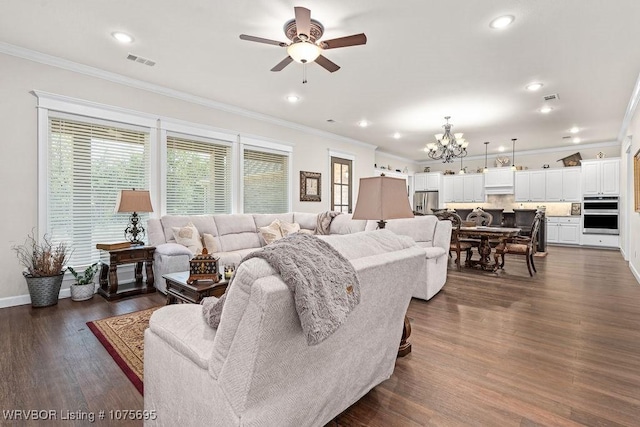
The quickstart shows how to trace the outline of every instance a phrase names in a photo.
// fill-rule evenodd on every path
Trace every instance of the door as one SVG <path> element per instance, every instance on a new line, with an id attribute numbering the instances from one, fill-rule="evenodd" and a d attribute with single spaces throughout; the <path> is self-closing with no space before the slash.
<path id="1" fill-rule="evenodd" d="M 331 180 L 332 184 L 331 189 L 331 210 L 346 213 L 352 213 L 352 162 L 351 160 L 335 157 L 331 157 Z"/>
<path id="2" fill-rule="evenodd" d="M 601 164 L 601 194 L 608 195 L 619 195 L 619 160 L 603 160 Z"/>
<path id="3" fill-rule="evenodd" d="M 579 224 L 562 224 L 559 228 L 559 234 L 558 239 L 559 243 L 575 244 L 579 243 Z"/>
<path id="4" fill-rule="evenodd" d="M 427 189 L 427 177 L 425 173 L 416 173 L 414 176 L 414 191 L 426 191 Z"/>
<path id="5" fill-rule="evenodd" d="M 454 193 L 453 178 L 449 176 L 445 177 L 443 177 L 443 199 L 444 203 L 449 203 L 454 201 Z"/>
<path id="6" fill-rule="evenodd" d="M 475 202 L 475 177 L 472 175 L 463 175 L 458 178 L 458 181 L 463 181 L 463 202 Z"/>
<path id="7" fill-rule="evenodd" d="M 515 172 L 515 202 L 526 202 L 530 200 L 530 172 Z"/>
<path id="8" fill-rule="evenodd" d="M 546 171 L 532 171 L 528 173 L 530 177 L 529 187 L 529 191 L 530 201 L 546 201 Z"/>
<path id="9" fill-rule="evenodd" d="M 547 243 L 558 243 L 559 241 L 559 224 L 551 221 L 549 218 L 547 221 Z"/>
<path id="10" fill-rule="evenodd" d="M 577 167 L 573 167 L 571 168 L 563 170 L 563 175 L 562 190 L 563 196 L 562 200 L 565 201 L 579 202 L 582 200 L 581 193 L 581 168 Z"/>
<path id="11" fill-rule="evenodd" d="M 546 171 L 546 201 L 561 201 L 563 197 L 562 190 L 562 177 L 563 177 L 561 168 L 556 170 L 550 170 Z"/>
<path id="12" fill-rule="evenodd" d="M 453 183 L 453 197 L 452 201 L 455 202 L 463 202 L 464 200 L 463 181 L 462 176 L 457 176 L 453 175 L 451 179 Z"/>
<path id="13" fill-rule="evenodd" d="M 598 195 L 600 192 L 600 181 L 599 183 L 600 176 L 599 169 L 601 164 L 594 162 L 582 162 L 582 191 L 583 195 Z"/>
<path id="14" fill-rule="evenodd" d="M 473 176 L 473 202 L 484 202 L 484 174 L 477 174 Z"/>
<path id="15" fill-rule="evenodd" d="M 430 173 L 426 174 L 426 190 L 429 191 L 439 191 L 440 178 L 440 174 L 438 173 Z"/>

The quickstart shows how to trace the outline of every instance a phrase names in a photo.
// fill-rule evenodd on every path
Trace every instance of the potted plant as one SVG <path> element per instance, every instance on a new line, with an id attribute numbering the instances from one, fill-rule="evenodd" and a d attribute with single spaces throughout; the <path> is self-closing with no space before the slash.
<path id="1" fill-rule="evenodd" d="M 76 270 L 69 266 L 68 269 L 77 281 L 70 286 L 71 299 L 74 301 L 83 301 L 92 298 L 95 290 L 94 283 L 94 277 L 100 264 L 96 262 L 85 269 L 83 273 L 79 274 Z"/>
<path id="2" fill-rule="evenodd" d="M 23 272 L 29 291 L 32 307 L 44 307 L 57 304 L 66 264 L 71 252 L 69 247 L 64 243 L 53 244 L 48 236 L 44 235 L 39 243 L 32 232 L 22 245 L 16 245 L 11 248 L 16 252 L 18 260 L 25 268 Z"/>

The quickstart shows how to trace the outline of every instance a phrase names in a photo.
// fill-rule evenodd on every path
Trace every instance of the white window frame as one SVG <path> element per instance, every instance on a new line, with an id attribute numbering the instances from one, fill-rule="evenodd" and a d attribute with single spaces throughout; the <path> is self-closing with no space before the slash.
<path id="1" fill-rule="evenodd" d="M 239 140 L 238 171 L 237 179 L 240 183 L 238 194 L 238 199 L 237 212 L 244 213 L 244 153 L 245 149 L 270 153 L 286 156 L 288 157 L 287 186 L 288 201 L 287 212 L 292 212 L 293 196 L 293 185 L 292 181 L 293 173 L 293 144 L 247 136 L 240 135 Z"/>
<path id="2" fill-rule="evenodd" d="M 48 179 L 48 147 L 49 117 L 60 117 L 65 114 L 77 116 L 77 119 L 91 123 L 98 123 L 102 124 L 106 121 L 116 125 L 122 125 L 126 129 L 127 125 L 148 128 L 149 134 L 149 159 L 150 163 L 149 178 L 149 189 L 153 206 L 159 206 L 158 169 L 153 167 L 153 160 L 158 157 L 157 130 L 156 124 L 157 120 L 154 116 L 134 111 L 40 91 L 32 91 L 37 98 L 38 148 L 38 206 L 37 210 L 38 224 L 38 235 L 40 236 L 50 232 L 47 225 L 49 184 Z"/>
<path id="3" fill-rule="evenodd" d="M 207 143 L 218 143 L 222 145 L 230 145 L 232 149 L 231 152 L 232 166 L 231 173 L 232 177 L 231 202 L 231 213 L 237 213 L 239 180 L 237 171 L 238 165 L 236 159 L 238 155 L 239 136 L 230 132 L 211 127 L 193 123 L 168 119 L 161 119 L 158 121 L 159 135 L 159 163 L 156 168 L 159 170 L 160 208 L 156 216 L 159 217 L 166 215 L 167 209 L 167 164 L 167 134 L 176 134 L 188 138 Z"/>

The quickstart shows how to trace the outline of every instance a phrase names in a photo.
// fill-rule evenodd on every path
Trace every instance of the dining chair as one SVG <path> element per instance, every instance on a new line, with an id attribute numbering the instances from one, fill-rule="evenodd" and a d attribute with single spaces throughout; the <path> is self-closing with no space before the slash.
<path id="1" fill-rule="evenodd" d="M 499 258 L 501 258 L 500 268 L 503 268 L 505 263 L 505 254 L 510 254 L 521 255 L 526 257 L 527 266 L 530 276 L 533 276 L 533 273 L 537 271 L 534 263 L 533 256 L 536 252 L 538 231 L 541 225 L 543 215 L 542 212 L 538 212 L 535 216 L 531 228 L 531 237 L 518 236 L 506 240 L 496 246 L 494 256 L 496 266 L 499 262 Z"/>
<path id="2" fill-rule="evenodd" d="M 469 213 L 465 221 L 471 221 L 475 222 L 477 226 L 490 226 L 493 221 L 493 217 L 490 213 L 486 212 L 480 208 L 479 208 Z"/>
<path id="3" fill-rule="evenodd" d="M 471 249 L 472 247 L 470 243 L 460 241 L 459 234 L 460 227 L 462 222 L 460 216 L 453 212 L 444 210 L 434 214 L 440 220 L 448 220 L 452 222 L 452 232 L 451 236 L 450 249 L 449 253 L 456 252 L 457 257 L 455 262 L 458 270 L 462 269 L 460 260 L 462 251 L 465 250 L 467 261 L 471 256 Z"/>

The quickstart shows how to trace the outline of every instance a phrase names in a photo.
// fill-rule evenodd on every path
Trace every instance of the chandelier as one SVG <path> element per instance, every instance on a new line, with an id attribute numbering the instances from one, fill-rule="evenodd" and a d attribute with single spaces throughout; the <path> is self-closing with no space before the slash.
<path id="1" fill-rule="evenodd" d="M 463 137 L 463 133 L 458 133 L 452 134 L 451 129 L 452 125 L 448 122 L 451 116 L 446 116 L 444 120 L 448 121 L 443 126 L 445 134 L 435 134 L 436 142 L 427 144 L 424 150 L 427 152 L 429 157 L 435 160 L 443 160 L 443 163 L 451 163 L 455 158 L 459 157 L 461 158 L 467 155 L 466 147 L 468 146 L 468 142 Z"/>

